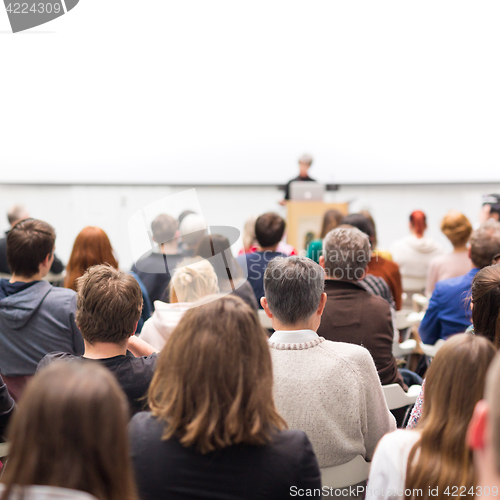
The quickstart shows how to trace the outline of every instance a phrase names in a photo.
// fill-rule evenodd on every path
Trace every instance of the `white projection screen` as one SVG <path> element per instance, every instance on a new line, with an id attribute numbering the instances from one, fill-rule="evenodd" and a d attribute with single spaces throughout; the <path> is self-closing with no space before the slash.
<path id="1" fill-rule="evenodd" d="M 58 19 L 28 31 L 12 34 L 5 10 L 0 4 L 1 109 L 0 114 L 0 183 L 199 184 L 282 184 L 295 175 L 297 158 L 306 151 L 315 158 L 311 175 L 324 183 L 500 182 L 500 29 L 500 4 L 497 0 L 471 1 L 313 1 L 273 0 L 245 2 L 233 0 L 81 0 L 75 8 Z"/>

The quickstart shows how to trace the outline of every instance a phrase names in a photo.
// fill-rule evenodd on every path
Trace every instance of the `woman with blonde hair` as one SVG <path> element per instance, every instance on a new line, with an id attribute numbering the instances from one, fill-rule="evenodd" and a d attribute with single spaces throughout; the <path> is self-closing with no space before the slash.
<path id="1" fill-rule="evenodd" d="M 476 403 L 482 398 L 487 370 L 497 351 L 488 338 L 467 334 L 457 334 L 448 339 L 437 353 L 429 368 L 426 380 L 422 416 L 415 430 L 398 430 L 383 437 L 378 446 L 372 460 L 366 498 L 386 499 L 398 496 L 395 492 L 404 490 L 407 498 L 429 499 L 433 498 L 446 500 L 455 491 L 472 499 L 476 478 L 471 451 L 467 448 L 466 441 L 467 428 Z"/>
<path id="2" fill-rule="evenodd" d="M 155 310 L 151 318 L 146 321 L 139 337 L 160 351 L 162 349 L 172 332 L 186 311 L 192 307 L 194 303 L 205 297 L 219 292 L 218 279 L 214 269 L 208 260 L 199 258 L 187 258 L 179 263 L 173 273 L 169 286 L 170 303 L 159 301 L 154 302 Z"/>
<path id="3" fill-rule="evenodd" d="M 40 371 L 28 385 L 9 429 L 10 455 L 1 479 L 0 500 L 138 500 L 132 471 L 126 427 L 128 422 L 128 404 L 114 376 L 105 368 L 92 363 L 75 361 L 56 363 Z"/>
<path id="4" fill-rule="evenodd" d="M 429 265 L 425 292 L 427 296 L 431 296 L 437 282 L 446 279 L 461 276 L 467 274 L 473 267 L 467 246 L 468 241 L 472 231 L 472 225 L 466 216 L 457 211 L 451 211 L 446 214 L 441 223 L 441 230 L 449 240 L 453 246 L 453 252 L 449 254 L 438 256 L 432 259 Z"/>
<path id="5" fill-rule="evenodd" d="M 286 430 L 286 424 L 274 404 L 272 362 L 266 336 L 254 311 L 238 297 L 226 296 L 187 311 L 172 334 L 160 355 L 148 398 L 151 412 L 138 413 L 131 421 L 129 430 L 135 474 L 141 498 L 148 500 L 197 498 L 258 499 L 265 500 L 289 498 L 292 490 L 321 488 L 320 470 L 309 440 L 304 432 Z"/>

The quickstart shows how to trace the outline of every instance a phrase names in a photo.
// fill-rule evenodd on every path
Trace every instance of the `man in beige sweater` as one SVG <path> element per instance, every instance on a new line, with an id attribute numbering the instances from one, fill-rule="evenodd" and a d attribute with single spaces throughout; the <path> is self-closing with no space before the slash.
<path id="1" fill-rule="evenodd" d="M 343 464 L 361 454 L 368 462 L 372 458 L 376 445 L 383 435 L 395 429 L 396 423 L 387 406 L 374 362 L 369 352 L 363 347 L 351 344 L 328 341 L 316 334 L 327 298 L 324 292 L 324 270 L 310 259 L 302 257 L 274 258 L 269 264 L 264 275 L 265 297 L 260 301 L 275 330 L 269 341 L 273 361 L 275 402 L 279 411 L 291 428 L 305 431 L 313 445 L 320 467 L 328 467 Z"/>

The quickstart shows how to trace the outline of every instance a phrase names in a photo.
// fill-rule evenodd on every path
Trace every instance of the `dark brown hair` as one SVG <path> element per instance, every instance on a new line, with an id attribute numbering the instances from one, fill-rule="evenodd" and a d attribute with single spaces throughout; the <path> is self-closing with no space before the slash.
<path id="1" fill-rule="evenodd" d="M 101 228 L 89 226 L 84 228 L 78 235 L 75 240 L 72 251 L 66 270 L 66 277 L 63 285 L 76 291 L 77 287 L 77 279 L 81 277 L 88 268 L 95 265 L 107 263 L 117 269 L 119 264 L 113 253 L 113 249 L 106 233 Z"/>
<path id="2" fill-rule="evenodd" d="M 9 498 L 12 486 L 45 485 L 83 491 L 95 496 L 98 500 L 137 500 L 137 495 L 132 472 L 126 428 L 128 421 L 128 406 L 124 395 L 113 375 L 106 369 L 94 362 L 77 360 L 70 362 L 57 362 L 38 373 L 28 385 L 14 417 L 8 435 L 11 446 L 11 454 L 1 482 L 5 484 L 2 500 Z"/>
<path id="3" fill-rule="evenodd" d="M 101 264 L 88 269 L 82 277 L 77 280 L 78 286 L 76 321 L 84 339 L 91 344 L 95 342 L 106 342 L 120 344 L 126 341 L 134 332 L 142 310 L 143 302 L 140 286 L 135 278 L 128 273 L 117 270 L 107 264 Z"/>
<path id="4" fill-rule="evenodd" d="M 468 334 L 457 334 L 448 339 L 437 353 L 429 368 L 426 379 L 422 417 L 417 428 L 422 436 L 413 447 L 408 458 L 405 488 L 414 491 L 421 489 L 423 494 L 414 497 L 420 499 L 431 498 L 446 499 L 445 487 L 466 487 L 466 492 L 477 483 L 471 453 L 466 444 L 466 433 L 476 403 L 482 398 L 487 370 L 497 351 L 487 338 Z M 430 490 L 438 487 L 438 497 L 429 496 Z"/>
<path id="5" fill-rule="evenodd" d="M 262 248 L 268 248 L 278 244 L 283 236 L 285 228 L 285 222 L 282 217 L 275 213 L 266 213 L 257 218 L 255 225 L 255 233 L 257 241 Z"/>
<path id="6" fill-rule="evenodd" d="M 35 219 L 24 219 L 16 224 L 7 234 L 7 261 L 12 273 L 20 276 L 29 278 L 38 273 L 40 264 L 44 261 L 47 256 L 53 253 L 56 235 L 53 227 L 47 223 L 43 221 Z"/>
<path id="7" fill-rule="evenodd" d="M 484 336 L 494 343 L 495 347 L 500 347 L 500 264 L 482 268 L 475 276 L 472 283 L 471 293 L 471 297 L 473 305 L 472 314 L 472 318 L 475 334 Z"/>
<path id="8" fill-rule="evenodd" d="M 322 226 L 320 236 L 321 239 L 324 239 L 326 235 L 332 230 L 338 227 L 341 223 L 344 216 L 340 211 L 335 209 L 330 210 L 326 211 L 323 217 Z"/>
<path id="9" fill-rule="evenodd" d="M 202 237 L 195 251 L 195 255 L 199 256 L 205 259 L 209 259 L 217 275 L 219 283 L 223 280 L 236 280 L 242 276 L 242 271 L 236 260 L 232 254 L 230 247 L 230 243 L 227 237 L 217 234 L 207 235 Z M 217 256 L 217 258 L 212 257 Z"/>
<path id="10" fill-rule="evenodd" d="M 195 446 L 202 454 L 238 443 L 259 445 L 269 442 L 274 431 L 286 428 L 286 423 L 276 410 L 272 393 L 273 379 L 271 358 L 266 336 L 255 312 L 238 297 L 226 296 L 187 311 L 173 332 L 159 356 L 157 368 L 150 387 L 148 399 L 153 415 L 165 422 L 164 440 L 177 436 L 183 446 Z"/>

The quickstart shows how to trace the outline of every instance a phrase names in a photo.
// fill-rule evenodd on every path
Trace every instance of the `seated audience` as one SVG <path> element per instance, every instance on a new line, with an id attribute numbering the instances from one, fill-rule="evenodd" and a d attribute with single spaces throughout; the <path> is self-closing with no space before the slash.
<path id="1" fill-rule="evenodd" d="M 433 344 L 440 339 L 445 339 L 454 334 L 464 332 L 471 324 L 470 309 L 466 301 L 471 290 L 471 285 L 474 277 L 479 270 L 491 264 L 494 256 L 500 252 L 500 222 L 489 220 L 472 233 L 470 240 L 470 247 L 469 252 L 474 268 L 462 276 L 437 282 L 419 330 L 423 342 L 427 344 Z"/>
<path id="2" fill-rule="evenodd" d="M 10 453 L 7 466 L 1 478 L 0 493 L 2 499 L 9 500 L 126 500 L 137 500 L 126 430 L 127 420 L 127 406 L 125 398 L 117 383 L 108 371 L 101 367 L 83 363 L 57 363 L 39 373 L 29 384 L 9 430 Z"/>
<path id="3" fill-rule="evenodd" d="M 375 237 L 375 231 L 373 226 L 368 217 L 362 214 L 351 214 L 343 218 L 342 225 L 348 225 L 357 228 L 369 237 L 371 249 L 371 257 L 366 268 L 366 276 L 372 275 L 381 278 L 386 282 L 390 289 L 395 302 L 396 311 L 402 309 L 402 294 L 403 292 L 399 267 L 397 264 L 373 252 Z"/>
<path id="4" fill-rule="evenodd" d="M 372 247 L 372 257 L 377 256 L 383 257 L 384 259 L 392 261 L 392 256 L 389 251 L 378 248 L 378 242 L 376 225 L 373 217 L 368 210 L 362 210 L 358 213 L 367 217 L 371 224 L 373 228 L 373 237 L 371 241 Z"/>
<path id="5" fill-rule="evenodd" d="M 14 399 L 18 399 L 29 377 L 35 373 L 38 363 L 46 354 L 57 350 L 79 355 L 83 354 L 84 347 L 83 339 L 75 321 L 76 305 L 76 293 L 72 290 L 54 287 L 43 279 L 48 273 L 52 265 L 56 235 L 54 229 L 48 223 L 34 219 L 25 219 L 14 226 L 8 234 L 7 241 L 7 258 L 13 274 L 10 280 L 4 279 L 0 280 L 0 364 L 2 376 Z"/>
<path id="6" fill-rule="evenodd" d="M 259 250 L 255 252 L 238 256 L 237 261 L 243 269 L 247 269 L 248 275 L 248 280 L 252 287 L 257 301 L 260 307 L 260 300 L 264 295 L 264 289 L 263 285 L 265 269 L 270 261 L 277 257 L 283 257 L 286 255 L 276 251 L 285 230 L 285 222 L 282 217 L 275 213 L 266 213 L 257 218 L 255 225 L 255 232 L 257 241 L 259 246 Z"/>
<path id="7" fill-rule="evenodd" d="M 146 288 L 150 299 L 154 307 L 154 302 L 158 300 L 164 300 L 164 295 L 171 279 L 171 272 L 184 257 L 186 256 L 178 250 L 178 222 L 172 217 L 166 214 L 160 214 L 152 222 L 151 226 L 153 241 L 158 244 L 157 251 L 151 251 L 146 254 L 137 261 L 131 269 L 140 279 L 144 284 Z"/>
<path id="8" fill-rule="evenodd" d="M 9 209 L 7 217 L 12 229 L 18 222 L 30 218 L 28 211 L 23 205 L 15 205 Z M 7 254 L 7 240 L 8 230 L 5 237 L 0 239 L 0 273 L 11 274 L 12 272 L 8 263 Z M 54 259 L 51 266 L 50 271 L 52 274 L 57 275 L 61 274 L 64 270 L 64 265 L 54 253 Z"/>
<path id="9" fill-rule="evenodd" d="M 486 378 L 484 398 L 477 402 L 467 433 L 467 441 L 469 448 L 473 450 L 473 456 L 477 478 L 475 492 L 477 496 L 497 496 L 500 488 L 500 373 L 500 358 L 498 354 L 490 365 Z"/>
<path id="10" fill-rule="evenodd" d="M 224 236 L 215 234 L 213 235 L 205 235 L 200 241 L 195 252 L 196 255 L 210 261 L 217 275 L 219 289 L 221 293 L 231 293 L 243 299 L 248 305 L 254 309 L 258 308 L 256 299 L 251 286 L 247 280 L 243 278 L 243 271 L 235 259 L 231 251 L 229 240 Z"/>
<path id="11" fill-rule="evenodd" d="M 64 286 L 75 291 L 77 290 L 77 281 L 85 272 L 89 268 L 93 266 L 107 263 L 116 269 L 120 268 L 107 234 L 101 228 L 88 226 L 84 228 L 78 235 L 75 240 L 67 267 L 67 271 Z M 136 331 L 140 332 L 144 323 L 151 315 L 151 305 L 147 289 L 138 276 L 139 275 L 131 273 L 140 285 L 143 299 L 143 307 Z"/>
<path id="12" fill-rule="evenodd" d="M 425 230 L 427 229 L 426 216 L 422 211 L 414 211 L 410 216 L 409 228 L 411 234 L 393 243 L 391 250 L 393 259 L 399 266 L 402 278 L 403 290 L 408 293 L 416 292 L 423 293 L 426 285 L 427 274 L 431 260 L 435 257 L 444 253 L 442 247 L 431 238 L 424 235 Z"/>
<path id="13" fill-rule="evenodd" d="M 238 297 L 227 296 L 187 311 L 172 334 L 160 355 L 148 398 L 151 411 L 137 414 L 130 423 L 129 432 L 135 473 L 141 498 L 147 500 L 198 498 L 229 499 L 274 499 L 289 498 L 292 485 L 301 489 L 321 488 L 321 479 L 318 464 L 308 437 L 301 430 L 286 430 L 286 423 L 275 408 L 272 392 L 273 381 L 271 357 L 264 332 L 254 311 Z"/>
<path id="14" fill-rule="evenodd" d="M 326 273 L 325 288 L 327 300 L 321 324 L 318 330 L 318 334 L 328 340 L 363 345 L 373 357 L 382 385 L 397 383 L 407 390 L 402 376 L 398 370 L 396 360 L 392 353 L 394 334 L 393 324 L 390 305 L 384 299 L 369 292 L 358 283 L 364 276 L 371 253 L 368 236 L 356 228 L 338 228 L 328 233 L 324 240 L 323 255 L 319 260 Z"/>
<path id="15" fill-rule="evenodd" d="M 170 303 L 158 301 L 155 304 L 155 310 L 152 317 L 145 323 L 141 333 L 140 338 L 159 350 L 161 350 L 184 314 L 200 300 L 205 297 L 219 292 L 217 276 L 210 262 L 204 259 L 184 259 L 174 271 L 170 286 Z"/>
<path id="16" fill-rule="evenodd" d="M 179 226 L 180 232 L 182 239 L 182 251 L 183 257 L 190 257 L 194 255 L 197 246 L 202 237 L 207 233 L 207 226 L 203 217 L 193 213 L 194 214 L 189 214 L 183 218 Z"/>
<path id="17" fill-rule="evenodd" d="M 456 487 L 469 498 L 473 498 L 469 490 L 476 485 L 476 479 L 471 452 L 466 448 L 466 433 L 475 405 L 482 397 L 487 369 L 495 354 L 495 348 L 487 339 L 467 334 L 461 334 L 449 339 L 437 353 L 428 370 L 422 416 L 416 430 L 398 430 L 382 438 L 372 460 L 366 498 L 388 499 L 395 496 L 392 492 L 408 489 L 413 491 L 420 490 L 420 494 L 411 495 L 407 498 L 447 498 L 444 488 L 449 487 L 449 493 Z"/>
<path id="18" fill-rule="evenodd" d="M 336 228 L 341 224 L 344 216 L 340 211 L 335 209 L 330 210 L 326 211 L 323 217 L 322 225 L 320 234 L 320 238 L 312 240 L 307 249 L 307 257 L 319 264 L 319 259 L 322 253 L 323 240 L 327 233 Z"/>
<path id="19" fill-rule="evenodd" d="M 77 280 L 78 296 L 76 320 L 84 339 L 85 351 L 82 357 L 66 352 L 54 352 L 45 356 L 40 363 L 39 369 L 58 360 L 72 361 L 77 360 L 91 360 L 108 368 L 115 376 L 128 399 L 130 408 L 132 414 L 142 410 L 146 404 L 145 397 L 154 373 L 157 358 L 153 348 L 134 336 L 142 308 L 142 296 L 139 284 L 130 274 L 115 269 L 109 265 L 98 265 L 90 268 Z M 138 353 L 139 357 L 133 355 Z"/>
<path id="20" fill-rule="evenodd" d="M 385 433 L 395 429 L 395 422 L 387 407 L 374 363 L 370 353 L 363 347 L 349 343 L 333 342 L 324 339 L 316 333 L 321 322 L 326 302 L 324 271 L 319 265 L 304 257 L 276 258 L 268 264 L 264 277 L 265 297 L 261 299 L 264 310 L 271 319 L 275 331 L 269 340 L 273 365 L 276 406 L 290 427 L 305 431 L 313 445 L 320 467 L 328 467 L 343 464 L 361 455 L 369 462 L 378 442 Z"/>
<path id="21" fill-rule="evenodd" d="M 431 296 L 437 282 L 446 279 L 460 276 L 466 274 L 472 269 L 473 265 L 470 258 L 467 244 L 472 231 L 472 226 L 466 216 L 457 211 L 450 211 L 443 219 L 441 225 L 441 230 L 450 241 L 453 246 L 453 253 L 435 257 L 430 261 L 425 292 L 428 297 Z"/>

